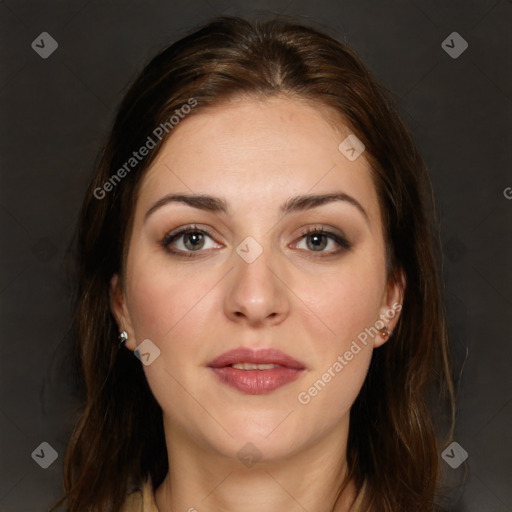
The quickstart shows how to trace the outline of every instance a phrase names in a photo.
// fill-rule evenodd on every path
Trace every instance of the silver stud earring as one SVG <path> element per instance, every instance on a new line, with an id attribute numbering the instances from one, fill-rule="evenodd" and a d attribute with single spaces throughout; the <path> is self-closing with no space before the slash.
<path id="1" fill-rule="evenodd" d="M 122 331 L 119 335 L 118 337 L 119 341 L 119 348 L 121 348 L 127 340 L 128 339 L 128 335 L 126 331 Z"/>

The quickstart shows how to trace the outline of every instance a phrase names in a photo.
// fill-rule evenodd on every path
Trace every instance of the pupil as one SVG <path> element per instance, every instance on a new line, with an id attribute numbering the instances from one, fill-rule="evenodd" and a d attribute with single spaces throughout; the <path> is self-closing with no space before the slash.
<path id="1" fill-rule="evenodd" d="M 198 233 L 190 233 L 186 235 L 185 240 L 185 246 L 189 249 L 196 249 L 201 246 L 203 241 L 202 236 L 202 234 Z M 189 244 L 186 243 L 189 242 Z"/>
<path id="2" fill-rule="evenodd" d="M 317 234 L 310 236 L 311 245 L 313 249 L 321 249 L 325 248 L 326 244 L 326 239 L 325 235 Z"/>

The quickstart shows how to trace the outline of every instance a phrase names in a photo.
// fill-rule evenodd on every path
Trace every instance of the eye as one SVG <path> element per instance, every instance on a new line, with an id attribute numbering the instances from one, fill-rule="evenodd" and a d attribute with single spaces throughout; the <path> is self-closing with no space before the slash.
<path id="1" fill-rule="evenodd" d="M 167 234 L 161 242 L 162 247 L 169 252 L 179 256 L 183 256 L 192 257 L 203 250 L 215 248 L 222 248 L 222 245 L 215 242 L 212 235 L 209 230 L 205 228 L 200 229 L 195 225 L 180 228 Z M 295 244 L 295 248 L 309 252 L 316 252 L 320 255 L 327 256 L 337 254 L 345 250 L 350 250 L 352 246 L 345 237 L 337 233 L 327 230 L 322 227 L 313 227 L 306 230 L 301 233 L 300 241 Z"/>
<path id="2" fill-rule="evenodd" d="M 315 252 L 327 255 L 336 254 L 345 250 L 350 250 L 352 246 L 348 240 L 343 236 L 337 233 L 327 230 L 322 227 L 314 227 L 312 228 L 308 228 L 305 232 L 301 233 L 301 241 L 294 245 L 295 247 L 301 250 L 305 250 L 311 252 Z M 298 246 L 303 243 L 303 247 Z"/>
<path id="3" fill-rule="evenodd" d="M 166 235 L 161 242 L 161 245 L 167 250 L 172 253 L 188 256 L 194 256 L 191 253 L 213 248 L 220 248 L 222 245 L 215 243 L 210 232 L 206 228 L 200 229 L 193 225 L 176 230 Z"/>

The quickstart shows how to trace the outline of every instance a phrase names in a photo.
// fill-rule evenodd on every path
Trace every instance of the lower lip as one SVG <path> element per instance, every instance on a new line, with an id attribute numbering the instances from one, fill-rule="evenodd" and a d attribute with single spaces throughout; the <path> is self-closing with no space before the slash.
<path id="1" fill-rule="evenodd" d="M 211 368 L 221 381 L 230 386 L 238 390 L 247 394 L 263 394 L 271 392 L 297 379 L 304 370 L 284 367 L 279 367 L 266 370 L 242 370 L 227 366 L 229 367 Z"/>

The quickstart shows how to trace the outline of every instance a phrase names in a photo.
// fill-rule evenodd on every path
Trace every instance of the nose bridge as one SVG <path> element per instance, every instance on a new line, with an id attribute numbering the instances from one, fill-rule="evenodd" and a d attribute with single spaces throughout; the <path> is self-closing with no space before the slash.
<path id="1" fill-rule="evenodd" d="M 261 322 L 268 318 L 274 319 L 284 316 L 288 309 L 288 302 L 282 282 L 278 278 L 278 255 L 274 254 L 270 238 L 262 236 L 259 240 L 249 235 L 237 246 L 233 254 L 234 270 L 231 274 L 229 285 L 226 295 L 226 312 L 229 316 L 244 317 L 251 322 Z"/>

